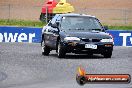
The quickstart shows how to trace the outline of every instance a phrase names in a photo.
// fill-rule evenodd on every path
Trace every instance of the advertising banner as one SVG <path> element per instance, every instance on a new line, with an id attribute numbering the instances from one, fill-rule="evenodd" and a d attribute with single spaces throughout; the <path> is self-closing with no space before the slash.
<path id="1" fill-rule="evenodd" d="M 0 29 L 0 42 L 22 42 L 35 43 L 39 43 L 41 42 L 41 38 L 42 28 L 38 28 L 22 27 L 15 27 L 1 26 Z M 132 31 L 118 30 L 110 30 L 106 32 L 110 33 L 113 37 L 114 39 L 114 45 L 117 46 L 132 46 Z"/>
<path id="2" fill-rule="evenodd" d="M 39 43 L 41 39 L 41 32 L 42 28 L 36 28 L 22 27 L 0 27 L 0 42 L 24 42 L 35 43 Z"/>

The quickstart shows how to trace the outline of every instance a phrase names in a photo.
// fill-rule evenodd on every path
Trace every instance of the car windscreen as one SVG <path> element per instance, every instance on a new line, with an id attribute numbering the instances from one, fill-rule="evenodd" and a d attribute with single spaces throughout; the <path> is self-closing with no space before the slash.
<path id="1" fill-rule="evenodd" d="M 102 31 L 103 30 L 101 25 L 97 19 L 92 17 L 89 17 L 85 16 L 87 17 L 83 16 L 85 17 L 81 16 L 75 16 L 77 17 L 73 16 L 66 16 L 68 17 L 63 17 L 61 23 L 61 29 L 65 31 L 70 31 L 75 32 L 73 31 L 80 32 L 95 31 Z"/>

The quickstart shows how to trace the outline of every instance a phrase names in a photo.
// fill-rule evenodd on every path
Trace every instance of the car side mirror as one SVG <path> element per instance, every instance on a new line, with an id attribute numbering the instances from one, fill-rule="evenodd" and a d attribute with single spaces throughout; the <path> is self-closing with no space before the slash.
<path id="1" fill-rule="evenodd" d="M 48 23 L 48 26 L 51 26 L 52 24 L 53 23 Z"/>
<path id="2" fill-rule="evenodd" d="M 51 25 L 51 27 L 56 28 L 58 28 L 58 23 L 55 23 Z"/>
<path id="3" fill-rule="evenodd" d="M 60 33 L 59 32 L 59 31 L 56 27 L 52 32 L 56 34 Z"/>
<path id="4" fill-rule="evenodd" d="M 108 30 L 108 26 L 104 26 L 104 30 Z"/>

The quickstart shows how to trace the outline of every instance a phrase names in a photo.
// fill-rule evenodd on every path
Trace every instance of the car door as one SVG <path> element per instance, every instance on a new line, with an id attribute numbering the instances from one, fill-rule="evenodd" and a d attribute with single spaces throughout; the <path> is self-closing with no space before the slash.
<path id="1" fill-rule="evenodd" d="M 52 27 L 48 30 L 49 34 L 49 46 L 54 49 L 56 49 L 57 37 L 58 39 L 59 33 L 57 28 L 55 28 Z"/>
<path id="2" fill-rule="evenodd" d="M 51 25 L 54 23 L 55 23 L 57 17 L 56 16 L 48 23 L 49 25 L 45 28 L 44 33 L 44 38 L 45 40 L 44 41 L 47 46 L 52 47 L 53 47 L 52 42 L 52 34 L 53 34 Z"/>
<path id="3" fill-rule="evenodd" d="M 47 37 L 48 41 L 47 42 L 50 47 L 54 49 L 56 49 L 56 45 L 58 36 L 59 36 L 59 32 L 57 28 L 53 28 L 52 26 L 49 26 L 51 27 L 47 30 L 48 32 L 48 39 Z M 59 15 L 56 15 L 51 21 L 51 25 L 53 24 L 55 24 Z"/>
<path id="4" fill-rule="evenodd" d="M 47 26 L 44 31 L 44 41 L 46 46 L 49 46 L 50 44 L 50 40 L 49 42 L 50 38 L 50 34 L 51 34 L 49 30 L 51 29 L 51 26 Z"/>
<path id="5" fill-rule="evenodd" d="M 60 15 L 55 15 L 55 16 L 51 21 L 51 26 L 46 29 L 46 41 L 45 41 L 47 45 L 51 48 L 56 49 L 56 45 L 58 36 L 59 36 L 58 29 L 57 28 L 53 28 L 52 25 L 53 24 L 55 24 L 57 20 L 57 19 L 59 16 Z"/>

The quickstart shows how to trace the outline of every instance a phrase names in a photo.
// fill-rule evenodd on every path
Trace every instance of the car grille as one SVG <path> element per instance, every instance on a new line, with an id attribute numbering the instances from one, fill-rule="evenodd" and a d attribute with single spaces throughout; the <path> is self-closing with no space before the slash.
<path id="1" fill-rule="evenodd" d="M 100 42 L 100 39 L 81 39 L 82 41 L 87 42 Z"/>

